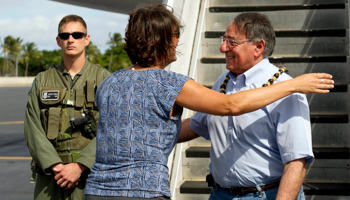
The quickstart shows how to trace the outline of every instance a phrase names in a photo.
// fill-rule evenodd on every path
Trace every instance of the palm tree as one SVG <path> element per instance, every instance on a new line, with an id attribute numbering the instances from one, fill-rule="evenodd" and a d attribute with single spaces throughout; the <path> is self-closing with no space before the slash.
<path id="1" fill-rule="evenodd" d="M 7 49 L 7 62 L 9 58 L 10 60 L 11 58 L 12 62 L 15 62 L 16 66 L 16 70 L 17 68 L 17 63 L 18 65 L 17 59 L 18 61 L 18 56 L 19 56 L 22 49 L 22 48 L 21 44 L 23 40 L 19 38 L 16 38 L 16 39 L 11 36 L 7 36 L 4 41 L 5 48 Z M 13 67 L 11 71 L 12 73 L 13 71 Z M 8 71 L 5 72 L 8 73 Z"/>
<path id="2" fill-rule="evenodd" d="M 31 42 L 32 43 L 26 43 L 23 47 L 23 54 L 22 54 L 26 65 L 25 70 L 25 77 L 27 77 L 28 71 L 29 61 L 32 59 L 36 59 L 40 57 L 42 53 L 38 51 L 38 50 L 35 44 Z"/>
<path id="3" fill-rule="evenodd" d="M 97 63 L 99 57 L 101 56 L 100 51 L 95 44 L 93 44 L 90 40 L 90 44 L 89 45 L 85 47 L 85 53 L 89 61 L 93 63 Z"/>
<path id="4" fill-rule="evenodd" d="M 113 57 L 114 48 L 121 45 L 122 43 L 122 38 L 120 34 L 121 33 L 114 33 L 112 37 L 110 32 L 109 34 L 109 38 L 110 40 L 106 43 L 110 45 L 111 55 L 110 54 L 109 67 L 108 69 L 110 72 L 111 68 Z"/>
<path id="5" fill-rule="evenodd" d="M 8 60 L 8 56 L 9 48 L 5 41 L 5 38 L 3 43 L 1 39 L 0 42 L 1 42 L 0 44 L 2 48 L 2 52 L 4 55 L 4 60 L 3 69 L 3 73 L 4 75 L 7 74 L 7 68 Z"/>

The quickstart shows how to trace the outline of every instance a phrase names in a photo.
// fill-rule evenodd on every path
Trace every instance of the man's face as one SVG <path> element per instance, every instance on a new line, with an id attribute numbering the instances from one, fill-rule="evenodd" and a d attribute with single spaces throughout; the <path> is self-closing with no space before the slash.
<path id="1" fill-rule="evenodd" d="M 220 51 L 221 53 L 225 53 L 226 63 L 226 68 L 234 73 L 238 75 L 243 73 L 252 67 L 257 63 L 255 57 L 256 45 L 247 41 L 243 41 L 239 42 L 235 45 L 229 45 L 227 41 L 226 41 L 221 44 Z M 230 38 L 237 41 L 240 40 L 247 40 L 246 36 L 238 31 L 237 25 L 232 21 L 228 26 L 224 37 L 228 39 Z"/>
<path id="2" fill-rule="evenodd" d="M 61 47 L 62 51 L 65 56 L 74 57 L 78 56 L 85 52 L 85 46 L 89 45 L 90 39 L 90 35 L 87 35 L 79 39 L 75 39 L 71 34 L 66 40 L 59 37 L 60 36 L 56 37 L 57 44 Z M 68 23 L 63 25 L 60 29 L 60 33 L 70 33 L 79 32 L 86 33 L 86 31 L 81 23 L 77 22 L 70 22 Z"/>

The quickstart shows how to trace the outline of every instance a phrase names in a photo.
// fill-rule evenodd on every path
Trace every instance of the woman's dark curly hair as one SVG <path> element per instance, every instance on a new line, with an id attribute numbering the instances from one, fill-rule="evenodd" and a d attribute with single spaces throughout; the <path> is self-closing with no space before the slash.
<path id="1" fill-rule="evenodd" d="M 178 19 L 174 16 L 172 8 L 167 9 L 166 5 L 151 5 L 137 10 L 130 13 L 129 19 L 125 35 L 125 49 L 132 63 L 141 65 L 143 67 L 148 67 L 156 65 L 160 65 L 169 64 L 170 59 L 176 48 L 172 44 L 172 38 L 175 34 L 179 34 L 183 27 Z"/>

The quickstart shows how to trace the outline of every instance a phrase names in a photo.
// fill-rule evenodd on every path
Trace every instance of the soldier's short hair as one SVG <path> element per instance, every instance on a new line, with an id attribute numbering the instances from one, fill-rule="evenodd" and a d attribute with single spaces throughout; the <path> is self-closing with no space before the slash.
<path id="1" fill-rule="evenodd" d="M 77 15 L 68 15 L 64 17 L 63 17 L 59 23 L 58 28 L 58 35 L 60 32 L 60 28 L 64 25 L 70 22 L 78 22 L 82 24 L 84 28 L 85 33 L 87 33 L 87 27 L 86 23 L 83 18 Z"/>

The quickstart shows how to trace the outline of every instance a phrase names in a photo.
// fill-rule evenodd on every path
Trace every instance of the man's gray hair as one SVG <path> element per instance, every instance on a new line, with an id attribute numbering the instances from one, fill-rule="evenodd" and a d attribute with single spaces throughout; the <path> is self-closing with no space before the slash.
<path id="1" fill-rule="evenodd" d="M 267 16 L 259 13 L 242 13 L 240 14 L 234 18 L 233 22 L 237 25 L 239 31 L 246 36 L 247 39 L 251 40 L 251 42 L 257 42 L 261 40 L 262 38 L 265 42 L 265 48 L 263 52 L 264 57 L 267 57 L 272 55 L 276 41 L 275 31 L 274 30 L 272 26 L 270 21 Z"/>

